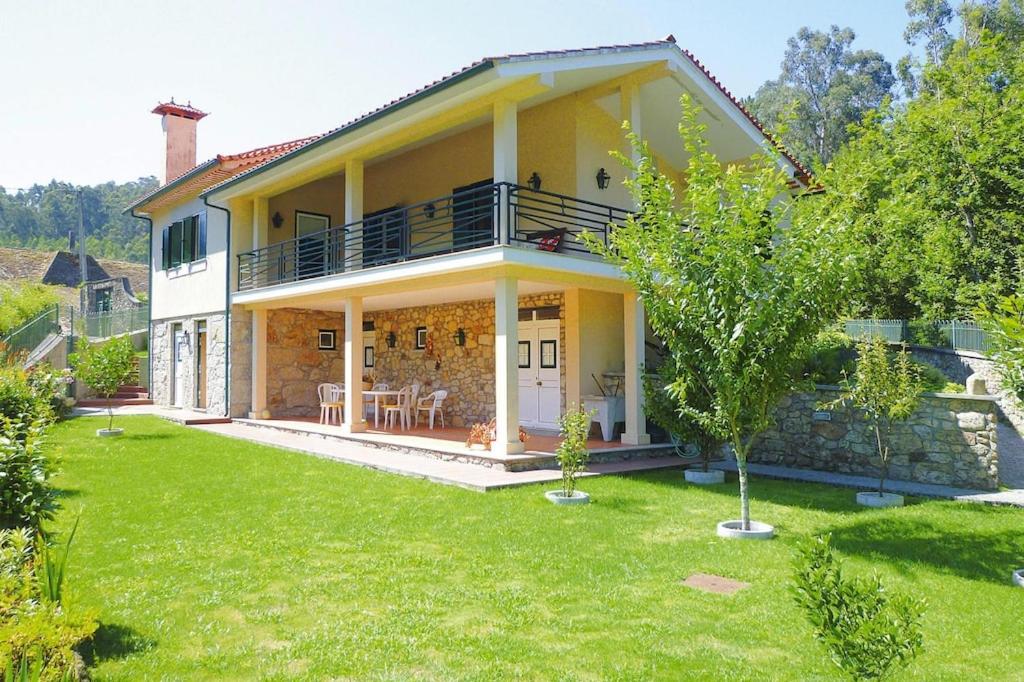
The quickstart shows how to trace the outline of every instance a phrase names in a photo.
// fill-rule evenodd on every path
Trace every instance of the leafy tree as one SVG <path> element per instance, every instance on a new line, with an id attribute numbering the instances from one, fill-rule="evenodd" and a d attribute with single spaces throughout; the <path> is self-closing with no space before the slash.
<path id="1" fill-rule="evenodd" d="M 779 78 L 765 82 L 746 103 L 753 112 L 772 129 L 781 130 L 782 141 L 797 157 L 813 162 L 816 167 L 825 165 L 848 137 L 847 126 L 859 122 L 865 112 L 877 107 L 892 93 L 895 81 L 890 64 L 875 50 L 853 50 L 854 30 L 833 25 L 828 32 L 814 31 L 806 27 L 800 29 L 788 42 Z"/>
<path id="2" fill-rule="evenodd" d="M 1013 291 L 1020 278 L 1024 244 L 1024 131 L 1024 52 L 1002 35 L 984 33 L 976 47 L 958 40 L 942 64 L 925 67 L 920 95 L 904 107 L 884 107 L 855 130 L 856 136 L 836 157 L 820 179 L 828 189 L 821 201 L 828 204 L 836 217 L 856 225 L 859 241 L 868 246 L 874 268 L 866 274 L 865 287 L 860 299 L 861 311 L 873 316 L 942 318 L 960 316 Z"/>
<path id="3" fill-rule="evenodd" d="M 711 434 L 732 444 L 738 465 L 743 529 L 749 529 L 747 458 L 752 437 L 771 425 L 777 401 L 794 387 L 793 370 L 808 342 L 835 317 L 846 297 L 855 269 L 850 240 L 842 224 L 820 221 L 812 199 L 793 201 L 778 156 L 770 151 L 755 155 L 745 165 L 725 165 L 707 148 L 704 126 L 697 121 L 700 108 L 684 95 L 679 130 L 688 157 L 686 190 L 678 196 L 673 182 L 657 171 L 648 146 L 630 132 L 629 138 L 640 159 L 636 166 L 620 154 L 619 159 L 636 174 L 626 183 L 640 208 L 619 228 L 613 231 L 607 249 L 590 237 L 592 247 L 621 268 L 641 297 L 654 333 L 665 343 L 678 371 L 671 385 L 683 412 Z"/>
<path id="4" fill-rule="evenodd" d="M 558 419 L 563 439 L 556 449 L 556 457 L 562 471 L 562 497 L 572 497 L 575 493 L 577 477 L 585 468 L 590 455 L 586 444 L 587 436 L 592 423 L 592 414 L 585 411 L 579 407 L 572 407 Z"/>
<path id="5" fill-rule="evenodd" d="M 1024 405 L 1024 294 L 1019 293 L 1001 298 L 995 306 L 981 308 L 975 315 L 988 334 L 991 347 L 987 354 L 993 359 L 1001 381 L 1002 388 L 1012 394 L 1020 405 Z"/>
<path id="6" fill-rule="evenodd" d="M 645 415 L 653 422 L 664 429 L 673 438 L 696 445 L 701 459 L 703 472 L 708 470 L 711 459 L 720 453 L 724 440 L 701 426 L 701 424 L 691 417 L 685 406 L 685 400 L 705 402 L 696 406 L 699 411 L 707 411 L 710 407 L 707 394 L 700 392 L 691 392 L 685 395 L 679 393 L 676 381 L 680 371 L 673 356 L 669 355 L 658 368 L 656 379 L 645 375 Z"/>
<path id="7" fill-rule="evenodd" d="M 833 662 L 853 680 L 880 679 L 909 664 L 923 648 L 922 618 L 926 605 L 924 601 L 888 591 L 876 575 L 870 579 L 850 578 L 843 574 L 841 562 L 835 555 L 829 535 L 815 539 L 801 548 L 796 560 L 793 590 L 796 603 L 803 610 L 814 630 L 814 637 L 825 646 Z"/>
<path id="8" fill-rule="evenodd" d="M 895 360 L 890 362 L 887 343 L 880 337 L 865 338 L 857 343 L 857 361 L 853 379 L 846 379 L 843 383 L 843 395 L 838 402 L 848 404 L 861 411 L 875 432 L 877 452 L 880 460 L 878 494 L 882 497 L 891 457 L 891 430 L 894 423 L 908 419 L 914 412 L 919 404 L 922 387 L 916 368 L 911 362 L 909 353 L 903 348 L 895 354 Z"/>
<path id="9" fill-rule="evenodd" d="M 70 361 L 77 379 L 82 381 L 106 398 L 109 418 L 108 430 L 113 428 L 112 397 L 119 387 L 129 380 L 134 370 L 134 349 L 128 336 L 111 339 L 100 344 L 86 344 L 82 351 L 71 356 Z"/>

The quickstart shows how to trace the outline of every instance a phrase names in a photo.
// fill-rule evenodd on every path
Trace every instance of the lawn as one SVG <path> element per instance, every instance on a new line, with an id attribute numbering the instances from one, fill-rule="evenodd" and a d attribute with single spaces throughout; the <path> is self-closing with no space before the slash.
<path id="1" fill-rule="evenodd" d="M 714 536 L 714 523 L 737 514 L 735 483 L 703 489 L 686 485 L 678 471 L 586 480 L 582 486 L 596 501 L 586 508 L 555 508 L 541 497 L 546 485 L 483 494 L 373 471 L 199 432 L 146 416 L 117 419 L 127 432 L 121 440 L 98 439 L 92 434 L 102 420 L 81 417 L 57 425 L 51 434 L 64 471 L 56 480 L 65 497 L 56 526 L 66 528 L 82 513 L 68 576 L 76 603 L 96 608 L 103 626 L 90 652 L 96 679 L 623 679 L 838 679 L 786 591 L 795 543 L 815 533 L 831 532 L 851 572 L 878 571 L 891 586 L 928 597 L 924 653 L 899 679 L 1021 679 L 1024 591 L 1009 584 L 1010 567 L 1024 565 L 1024 511 L 930 501 L 895 510 L 861 510 L 848 490 L 758 479 L 752 482 L 754 516 L 776 524 L 780 537 L 767 543 L 720 540 Z M 702 594 L 679 584 L 693 572 L 713 573 L 749 582 L 753 586 L 732 596 Z"/>

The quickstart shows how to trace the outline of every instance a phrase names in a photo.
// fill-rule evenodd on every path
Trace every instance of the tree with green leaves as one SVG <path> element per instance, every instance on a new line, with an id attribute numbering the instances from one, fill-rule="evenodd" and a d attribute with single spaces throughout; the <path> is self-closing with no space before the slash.
<path id="1" fill-rule="evenodd" d="M 999 376 L 1002 389 L 1013 395 L 1019 404 L 1024 406 L 1024 294 L 1017 293 L 1001 298 L 994 306 L 984 306 L 977 311 L 976 317 L 987 333 L 990 345 L 987 353 L 993 360 Z"/>
<path id="2" fill-rule="evenodd" d="M 685 190 L 657 170 L 648 145 L 629 132 L 638 163 L 617 155 L 635 176 L 625 181 L 639 208 L 623 225 L 612 231 L 607 248 L 590 238 L 592 247 L 621 268 L 642 299 L 652 331 L 664 342 L 678 370 L 671 384 L 680 411 L 716 437 L 731 443 L 739 473 L 742 528 L 750 528 L 747 461 L 753 437 L 771 425 L 778 401 L 794 387 L 794 366 L 803 357 L 804 346 L 837 317 L 857 272 L 852 241 L 842 223 L 821 222 L 812 198 L 794 200 L 779 155 L 770 148 L 741 164 L 724 164 L 706 147 L 705 126 L 698 121 L 700 107 L 684 95 L 679 131 L 688 156 Z"/>
<path id="3" fill-rule="evenodd" d="M 836 403 L 849 405 L 860 411 L 870 423 L 875 435 L 877 453 L 879 458 L 879 476 L 878 495 L 882 497 L 891 459 L 891 432 L 894 424 L 910 418 L 919 405 L 922 388 L 920 377 L 905 347 L 896 352 L 894 359 L 890 360 L 887 342 L 879 337 L 868 337 L 857 342 L 857 360 L 854 376 L 843 381 L 843 395 Z"/>
<path id="4" fill-rule="evenodd" d="M 815 539 L 801 547 L 796 559 L 793 592 L 796 603 L 813 627 L 815 638 L 825 646 L 834 664 L 853 680 L 881 679 L 906 666 L 920 653 L 923 647 L 922 619 L 926 605 L 925 601 L 887 590 L 877 575 L 870 579 L 847 577 L 842 570 L 842 563 L 835 555 L 830 535 Z"/>
<path id="5" fill-rule="evenodd" d="M 892 94 L 895 81 L 891 66 L 878 51 L 870 50 L 854 50 L 852 44 L 856 36 L 852 29 L 833 26 L 826 32 L 802 28 L 788 41 L 779 79 L 766 81 L 745 103 L 769 128 L 780 132 L 781 139 L 789 151 L 816 168 L 822 168 L 849 137 L 848 125 L 859 122 L 866 112 L 877 107 Z"/>
<path id="6" fill-rule="evenodd" d="M 91 387 L 100 395 L 106 398 L 109 418 L 108 431 L 113 429 L 112 397 L 119 387 L 130 379 L 134 371 L 134 349 L 128 335 L 111 339 L 99 344 L 88 344 L 79 352 L 71 355 L 70 361 L 76 378 Z"/>

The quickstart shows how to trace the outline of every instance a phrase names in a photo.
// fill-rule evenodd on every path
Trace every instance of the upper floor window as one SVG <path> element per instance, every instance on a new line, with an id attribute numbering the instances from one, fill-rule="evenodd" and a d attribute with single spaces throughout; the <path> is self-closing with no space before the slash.
<path id="1" fill-rule="evenodd" d="M 190 216 L 163 228 L 162 237 L 162 269 L 172 268 L 184 263 L 200 260 L 206 257 L 207 237 L 207 213 L 203 211 L 196 215 Z"/>

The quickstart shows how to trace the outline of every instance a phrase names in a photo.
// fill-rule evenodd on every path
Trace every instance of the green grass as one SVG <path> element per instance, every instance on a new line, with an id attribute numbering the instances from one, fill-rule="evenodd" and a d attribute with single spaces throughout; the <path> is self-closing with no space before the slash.
<path id="1" fill-rule="evenodd" d="M 127 433 L 120 439 L 97 439 L 95 418 L 74 418 L 52 432 L 64 471 L 56 481 L 65 494 L 57 526 L 66 530 L 82 510 L 67 580 L 76 604 L 98 608 L 102 626 L 89 653 L 97 679 L 605 679 L 838 679 L 786 591 L 795 543 L 812 534 L 830 531 L 851 572 L 879 572 L 890 586 L 928 597 L 924 654 L 899 679 L 1020 679 L 1024 590 L 1010 586 L 1010 569 L 1024 565 L 1024 511 L 927 501 L 897 510 L 864 510 L 853 505 L 851 490 L 754 479 L 754 517 L 776 524 L 780 538 L 768 543 L 718 540 L 714 523 L 737 514 L 735 483 L 703 489 L 685 485 L 678 471 L 584 480 L 595 502 L 584 508 L 555 508 L 542 498 L 543 485 L 483 494 L 359 468 L 191 430 L 149 417 L 118 418 Z M 693 572 L 710 572 L 750 582 L 751 588 L 729 597 L 699 593 L 678 584 Z"/>

